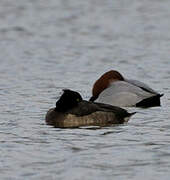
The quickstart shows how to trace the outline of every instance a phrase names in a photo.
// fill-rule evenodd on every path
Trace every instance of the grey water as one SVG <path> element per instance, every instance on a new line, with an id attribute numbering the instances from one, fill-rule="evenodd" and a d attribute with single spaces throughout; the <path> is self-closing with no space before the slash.
<path id="1" fill-rule="evenodd" d="M 0 180 L 49 180 L 58 179 L 83 180 L 126 179 L 168 180 L 170 176 L 170 20 L 170 0 L 145 0 L 141 1 L 137 0 L 85 0 L 0 0 L 0 115 Z M 97 78 L 105 72 L 112 69 L 120 71 L 125 77 L 139 80 L 146 83 L 159 92 L 164 94 L 161 107 L 143 109 L 127 108 L 130 112 L 135 111 L 139 112 L 126 124 L 113 127 L 95 128 L 62 129 L 46 126 L 44 118 L 48 109 L 54 106 L 63 88 L 69 88 L 80 92 L 85 100 L 90 97 L 93 84 Z"/>

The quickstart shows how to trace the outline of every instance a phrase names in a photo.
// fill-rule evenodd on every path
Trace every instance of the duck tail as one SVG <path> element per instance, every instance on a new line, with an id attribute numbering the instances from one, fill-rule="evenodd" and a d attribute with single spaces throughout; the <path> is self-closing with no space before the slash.
<path id="1" fill-rule="evenodd" d="M 133 113 L 129 113 L 129 117 L 130 117 L 138 112 L 131 112 Z"/>
<path id="2" fill-rule="evenodd" d="M 160 96 L 161 97 L 165 94 L 158 94 L 156 95 L 151 97 L 143 100 L 137 103 L 136 106 L 136 107 L 149 108 L 147 107 L 161 106 L 160 100 Z"/>
<path id="3" fill-rule="evenodd" d="M 158 93 L 159 97 L 161 97 L 165 94 L 159 94 Z"/>

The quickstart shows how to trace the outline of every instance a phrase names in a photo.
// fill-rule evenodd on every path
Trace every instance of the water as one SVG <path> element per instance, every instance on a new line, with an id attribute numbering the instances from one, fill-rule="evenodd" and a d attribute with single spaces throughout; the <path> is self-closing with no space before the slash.
<path id="1" fill-rule="evenodd" d="M 170 46 L 169 20 L 170 14 L 170 0 L 161 1 L 155 0 L 146 1 L 130 0 L 105 1 L 101 0 L 28 0 L 1 0 L 0 5 L 0 78 L 0 111 L 1 115 L 0 128 L 0 177 L 4 180 L 38 180 L 67 179 L 76 180 L 83 179 L 88 180 L 121 179 L 152 179 L 156 180 L 163 179 L 169 179 L 170 173 L 170 115 L 169 111 L 170 105 L 170 62 L 169 58 Z M 111 69 L 116 69 L 128 78 L 133 78 L 145 82 L 158 91 L 165 94 L 162 100 L 162 107 L 143 109 L 137 109 L 138 113 L 132 117 L 128 124 L 118 126 L 95 129 L 56 129 L 45 124 L 44 119 L 47 110 L 55 105 L 56 100 L 60 96 L 62 88 L 68 88 L 79 91 L 86 100 L 90 97 L 93 83 L 100 75 Z M 129 108 L 129 111 L 137 110 Z"/>

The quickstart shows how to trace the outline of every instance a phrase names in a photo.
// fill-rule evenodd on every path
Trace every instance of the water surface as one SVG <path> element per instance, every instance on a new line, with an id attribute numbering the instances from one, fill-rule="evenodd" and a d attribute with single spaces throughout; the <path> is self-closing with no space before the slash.
<path id="1" fill-rule="evenodd" d="M 1 179 L 8 180 L 39 179 L 43 180 L 60 179 L 83 180 L 126 179 L 152 179 L 156 180 L 163 179 L 169 179 L 170 173 L 170 97 L 170 62 L 169 58 L 170 46 L 169 20 L 170 14 L 170 1 L 166 0 L 162 1 L 154 0 L 147 1 L 127 0 L 106 1 L 100 0 L 48 0 L 2 0 L 0 7 L 0 78 L 0 111 L 1 115 L 0 128 L 0 171 Z M 56 129 L 45 124 L 44 119 L 46 111 L 51 107 L 53 107 L 63 88 L 69 88 L 79 91 L 86 100 L 90 97 L 93 83 L 100 75 L 111 69 L 116 69 L 128 78 L 138 79 L 148 84 L 159 92 L 164 93 L 162 100 L 162 107 L 143 109 L 129 109 L 129 111 L 138 111 L 128 124 L 112 127 L 93 129 L 82 128 L 78 129 Z"/>

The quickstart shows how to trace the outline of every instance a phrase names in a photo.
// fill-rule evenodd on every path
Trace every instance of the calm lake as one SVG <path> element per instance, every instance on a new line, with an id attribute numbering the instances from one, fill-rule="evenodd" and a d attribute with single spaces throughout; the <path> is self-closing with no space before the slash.
<path id="1" fill-rule="evenodd" d="M 170 0 L 148 0 L 114 0 L 47 0 L 1 0 L 0 5 L 0 110 L 1 117 L 0 124 L 0 180 L 54 180 L 58 179 L 65 180 L 137 180 L 169 180 L 170 176 Z M 45 124 L 45 115 L 48 109 L 55 106 L 55 102 L 61 94 L 62 88 L 69 88 L 80 92 L 85 99 L 90 99 L 92 86 L 96 79 L 105 72 L 112 69 L 117 70 L 127 78 L 139 80 L 148 84 L 154 89 L 165 95 L 161 98 L 162 106 L 148 109 L 126 108 L 129 112 L 138 111 L 127 124 L 112 127 L 65 129 L 54 128 Z"/>

